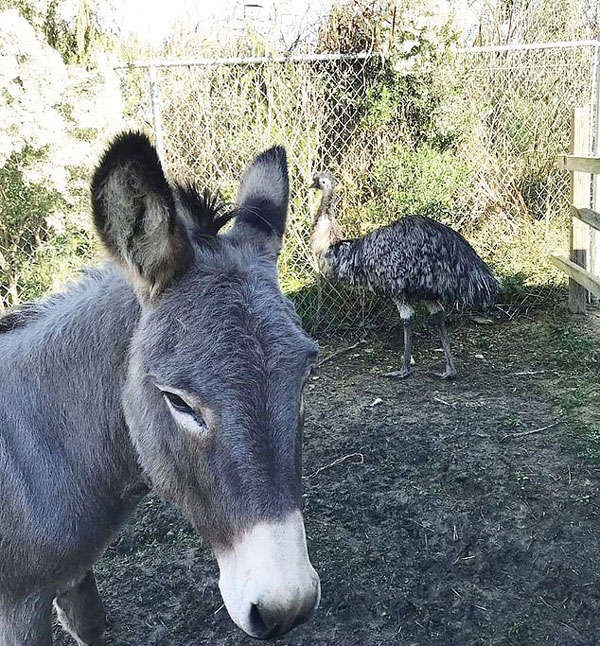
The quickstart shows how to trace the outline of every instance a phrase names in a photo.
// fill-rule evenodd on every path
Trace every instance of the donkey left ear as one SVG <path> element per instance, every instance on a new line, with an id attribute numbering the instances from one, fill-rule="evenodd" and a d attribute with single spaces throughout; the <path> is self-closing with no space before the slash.
<path id="1" fill-rule="evenodd" d="M 172 190 L 165 177 L 156 151 L 146 136 L 140 133 L 123 133 L 114 140 L 104 155 L 94 175 L 92 183 L 92 202 L 94 221 L 98 232 L 110 253 L 124 269 L 142 299 L 154 300 L 191 261 L 193 253 L 185 227 L 176 213 L 175 202 Z"/>
<path id="2" fill-rule="evenodd" d="M 238 212 L 235 229 L 248 231 L 275 243 L 278 249 L 286 227 L 287 213 L 289 198 L 289 185 L 287 161 L 285 149 L 280 146 L 275 146 L 258 155 L 246 170 L 241 182 L 237 197 Z"/>

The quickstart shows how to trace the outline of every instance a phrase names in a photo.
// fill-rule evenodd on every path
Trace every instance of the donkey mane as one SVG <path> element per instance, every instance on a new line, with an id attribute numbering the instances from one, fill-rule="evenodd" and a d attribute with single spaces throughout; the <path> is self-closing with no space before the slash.
<path id="1" fill-rule="evenodd" d="M 0 334 L 24 327 L 33 320 L 37 320 L 42 315 L 46 308 L 45 303 L 28 303 L 15 306 L 0 314 Z"/>
<path id="2" fill-rule="evenodd" d="M 193 234 L 195 239 L 207 236 L 214 236 L 231 220 L 237 215 L 237 209 L 233 206 L 228 205 L 222 201 L 219 194 L 211 192 L 207 187 L 201 188 L 192 183 L 181 185 L 175 185 L 175 192 L 179 202 L 189 217 L 193 226 Z"/>

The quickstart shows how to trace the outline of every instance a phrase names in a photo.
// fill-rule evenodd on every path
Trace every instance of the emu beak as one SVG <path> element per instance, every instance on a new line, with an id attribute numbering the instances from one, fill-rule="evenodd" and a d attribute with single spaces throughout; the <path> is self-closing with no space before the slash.
<path id="1" fill-rule="evenodd" d="M 309 187 L 309 189 L 318 189 L 319 187 L 318 182 L 315 178 L 313 182 Z"/>

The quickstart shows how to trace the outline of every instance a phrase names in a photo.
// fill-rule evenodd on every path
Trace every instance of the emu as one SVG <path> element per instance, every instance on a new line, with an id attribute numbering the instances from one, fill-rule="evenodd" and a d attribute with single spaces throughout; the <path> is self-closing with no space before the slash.
<path id="1" fill-rule="evenodd" d="M 52 603 L 63 626 L 81 645 L 104 646 L 106 622 L 92 567 L 149 487 L 180 509 L 211 548 L 219 566 L 221 595 L 232 620 L 252 637 L 266 639 L 281 635 L 310 617 L 320 600 L 320 581 L 308 557 L 301 507 L 302 390 L 317 356 L 317 346 L 302 330 L 298 316 L 279 288 L 276 263 L 286 223 L 289 190 L 285 149 L 276 146 L 258 156 L 242 176 L 235 209 L 226 210 L 194 189 L 169 184 L 156 152 L 146 137 L 132 132 L 118 137 L 106 151 L 91 182 L 94 223 L 111 259 L 57 296 L 10 312 L 0 323 L 0 646 L 50 646 Z M 235 216 L 234 226 L 224 234 L 219 229 Z"/>
<path id="2" fill-rule="evenodd" d="M 311 236 L 311 247 L 320 269 L 326 276 L 346 282 L 353 286 L 361 286 L 383 297 L 393 300 L 403 321 L 404 335 L 404 356 L 401 370 L 385 374 L 390 377 L 406 378 L 411 372 L 413 303 L 423 300 L 438 328 L 446 360 L 445 370 L 439 376 L 446 379 L 455 377 L 456 372 L 445 322 L 445 307 L 459 304 L 483 308 L 493 303 L 498 293 L 499 283 L 489 268 L 460 234 L 444 225 L 424 216 L 408 216 L 356 239 L 343 239 L 335 215 L 335 177 L 326 171 L 315 175 L 311 188 L 322 190 L 322 199 L 314 219 Z"/>

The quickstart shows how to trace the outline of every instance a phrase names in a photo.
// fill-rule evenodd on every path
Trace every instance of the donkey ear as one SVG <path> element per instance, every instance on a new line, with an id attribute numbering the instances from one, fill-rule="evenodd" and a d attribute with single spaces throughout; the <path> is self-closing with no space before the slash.
<path id="1" fill-rule="evenodd" d="M 107 248 L 114 258 L 129 271 L 142 297 L 154 300 L 191 261 L 192 249 L 184 226 L 176 214 L 174 196 L 164 174 L 156 151 L 146 136 L 140 133 L 123 133 L 114 140 L 105 153 L 94 175 L 91 188 L 93 213 L 96 229 Z"/>
<path id="2" fill-rule="evenodd" d="M 237 197 L 238 212 L 235 229 L 248 231 L 272 241 L 279 247 L 282 238 L 286 227 L 287 212 L 289 197 L 289 185 L 286 153 L 283 147 L 275 146 L 258 155 L 246 170 L 241 182 Z"/>

